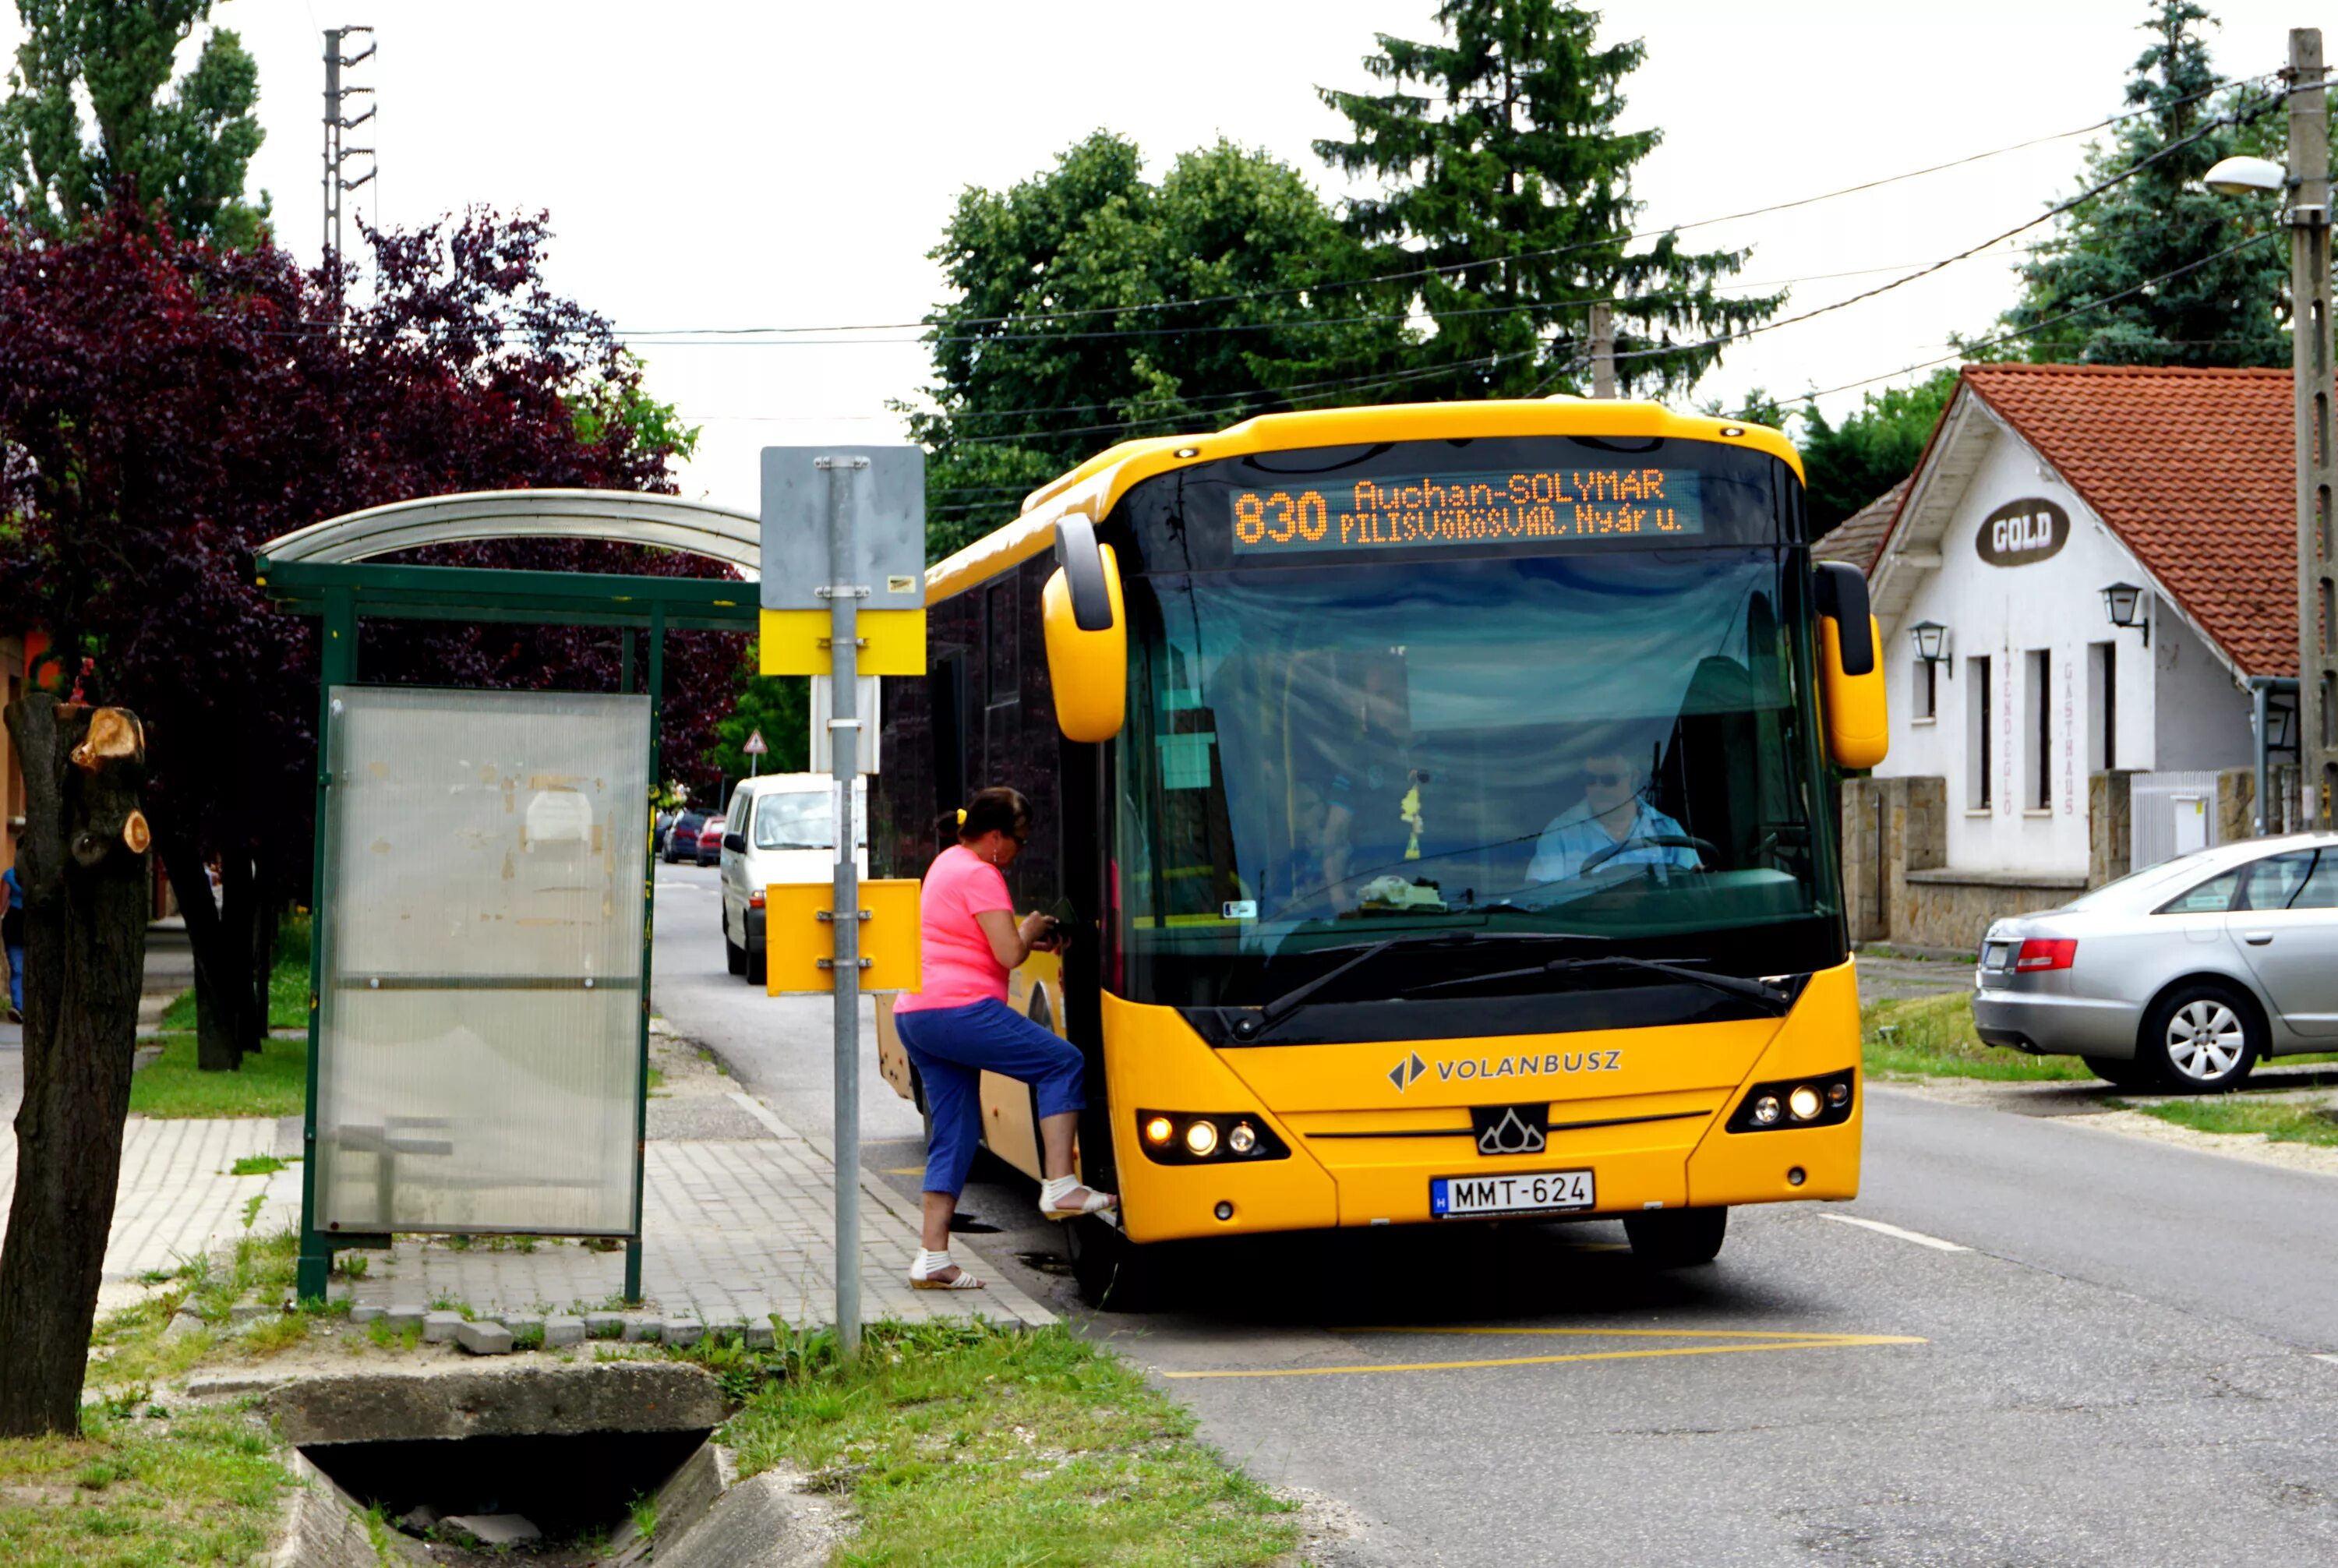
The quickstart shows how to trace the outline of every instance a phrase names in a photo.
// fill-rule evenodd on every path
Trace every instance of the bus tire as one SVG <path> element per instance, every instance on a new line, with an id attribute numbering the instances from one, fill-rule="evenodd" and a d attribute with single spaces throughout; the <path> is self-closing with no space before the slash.
<path id="1" fill-rule="evenodd" d="M 1667 1269 L 1711 1263 L 1721 1249 L 1725 1234 L 1728 1209 L 1724 1207 L 1645 1211 L 1626 1216 L 1623 1223 L 1635 1258 L 1650 1268 Z"/>
<path id="2" fill-rule="evenodd" d="M 1154 1249 L 1133 1243 L 1115 1227 L 1092 1216 L 1064 1221 L 1065 1243 L 1083 1303 L 1097 1310 L 1140 1311 L 1151 1309 L 1159 1293 L 1159 1270 Z"/>

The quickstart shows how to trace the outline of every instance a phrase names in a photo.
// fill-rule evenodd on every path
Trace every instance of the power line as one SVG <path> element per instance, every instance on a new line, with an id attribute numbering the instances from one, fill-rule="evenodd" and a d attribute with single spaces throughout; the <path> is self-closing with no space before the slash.
<path id="1" fill-rule="evenodd" d="M 1822 389 L 1812 390 L 1780 401 L 1780 407 L 1801 403 L 1970 358 L 1972 352 L 2035 337 L 2048 328 L 2083 314 L 2107 308 L 2156 286 L 2235 255 L 2274 237 L 2276 230 L 2265 230 L 2220 250 L 2146 279 L 2116 294 L 2066 310 L 2024 328 L 1960 346 L 1948 355 Z M 2170 343 L 2210 343 L 2247 341 L 2244 339 L 2166 340 Z"/>

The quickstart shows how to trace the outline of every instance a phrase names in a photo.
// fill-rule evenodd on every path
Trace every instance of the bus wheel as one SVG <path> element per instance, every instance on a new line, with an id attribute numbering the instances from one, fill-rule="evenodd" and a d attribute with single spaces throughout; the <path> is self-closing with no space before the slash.
<path id="1" fill-rule="evenodd" d="M 1083 1217 L 1063 1222 L 1066 1245 L 1082 1301 L 1098 1310 L 1141 1311 L 1149 1309 L 1159 1290 L 1155 1249 L 1132 1244 L 1117 1228 L 1094 1217 Z"/>
<path id="2" fill-rule="evenodd" d="M 1724 1239 L 1728 1210 L 1724 1207 L 1652 1210 L 1625 1216 L 1624 1226 L 1635 1257 L 1649 1267 L 1668 1269 L 1708 1263 L 1716 1257 Z"/>

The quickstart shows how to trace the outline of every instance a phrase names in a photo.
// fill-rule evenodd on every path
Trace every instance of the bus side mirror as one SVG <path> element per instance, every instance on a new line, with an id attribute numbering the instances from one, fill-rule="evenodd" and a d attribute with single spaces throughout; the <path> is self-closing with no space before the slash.
<path id="1" fill-rule="evenodd" d="M 1125 719 L 1127 675 L 1126 629 L 1121 583 L 1114 550 L 1095 541 L 1093 524 L 1085 517 L 1070 516 L 1056 524 L 1057 567 L 1043 590 L 1043 624 L 1056 714 L 1061 733 L 1073 741 L 1101 742 L 1117 736 Z"/>
<path id="2" fill-rule="evenodd" d="M 1841 563 L 1820 563 L 1814 569 L 1814 603 L 1819 614 L 1820 693 L 1824 731 L 1830 756 L 1840 768 L 1855 770 L 1871 768 L 1884 759 L 1888 747 L 1885 678 L 1878 656 L 1880 632 L 1872 615 L 1865 574 L 1854 566 Z"/>

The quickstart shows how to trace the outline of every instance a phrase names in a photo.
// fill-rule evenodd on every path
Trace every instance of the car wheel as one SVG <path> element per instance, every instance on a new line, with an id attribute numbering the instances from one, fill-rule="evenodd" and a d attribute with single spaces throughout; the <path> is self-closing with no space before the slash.
<path id="1" fill-rule="evenodd" d="M 743 947 L 732 942 L 726 920 L 722 933 L 727 973 L 735 976 L 746 973 L 748 956 Z"/>
<path id="2" fill-rule="evenodd" d="M 763 946 L 752 946 L 742 949 L 744 976 L 750 985 L 758 988 L 766 987 L 768 980 L 768 951 Z"/>
<path id="3" fill-rule="evenodd" d="M 2153 1063 L 2141 1059 L 2117 1059 L 2087 1056 L 2082 1059 L 2091 1072 L 2114 1086 L 2137 1092 L 2164 1092 L 2166 1086 L 2162 1075 Z"/>
<path id="4" fill-rule="evenodd" d="M 1722 1207 L 1643 1211 L 1625 1216 L 1624 1226 L 1635 1257 L 1651 1268 L 1668 1269 L 1711 1263 L 1722 1247 L 1725 1234 L 1728 1209 Z"/>
<path id="5" fill-rule="evenodd" d="M 2178 1093 L 2216 1093 L 2236 1088 L 2246 1079 L 2264 1049 L 2264 1028 L 2248 997 L 2231 984 L 2202 980 L 2178 985 L 2161 997 L 2146 1015 L 2138 1044 L 2137 1060 L 2158 1071 L 2164 1087 Z"/>

